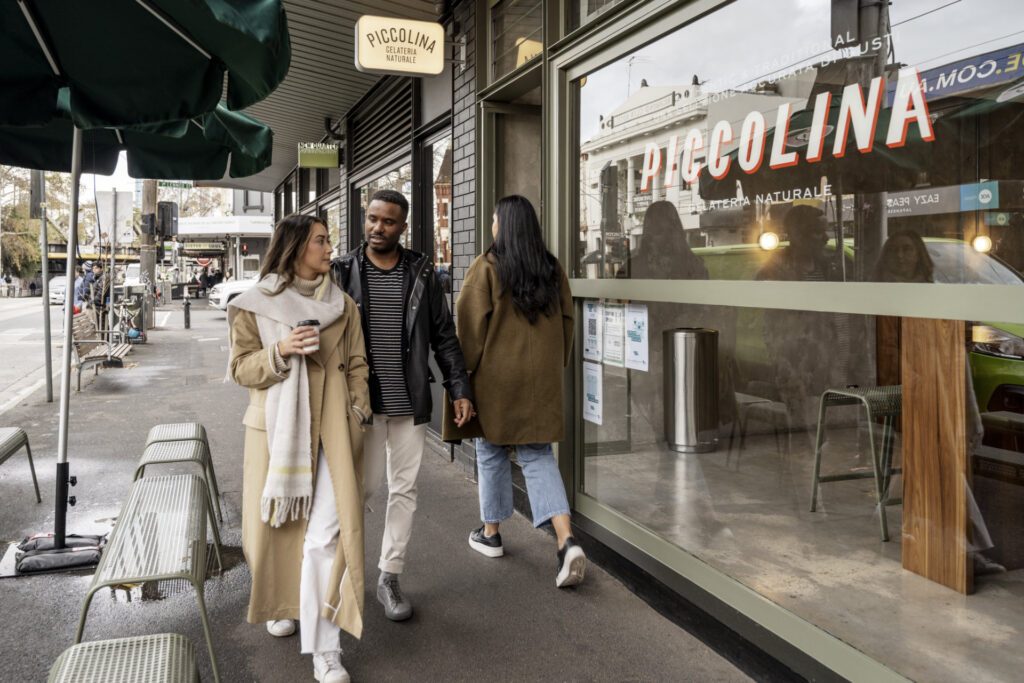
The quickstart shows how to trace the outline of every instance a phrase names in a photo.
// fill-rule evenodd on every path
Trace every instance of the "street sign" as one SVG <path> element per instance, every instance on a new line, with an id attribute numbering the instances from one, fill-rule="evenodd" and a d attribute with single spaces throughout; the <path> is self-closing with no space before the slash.
<path id="1" fill-rule="evenodd" d="M 132 191 L 118 191 L 116 199 L 116 216 L 114 215 L 115 205 L 113 191 L 97 191 L 96 200 L 99 226 L 103 234 L 102 241 L 109 241 L 109 235 L 112 230 L 112 226 L 116 226 L 116 241 L 121 247 L 135 242 L 136 238 L 133 223 L 133 206 L 134 196 Z"/>
<path id="2" fill-rule="evenodd" d="M 206 267 L 210 265 L 213 259 L 207 258 L 196 258 L 195 263 L 201 267 Z"/>
<path id="3" fill-rule="evenodd" d="M 298 167 L 303 168 L 339 168 L 339 145 L 335 143 L 298 143 Z"/>
<path id="4" fill-rule="evenodd" d="M 158 188 L 179 189 L 191 189 L 194 185 L 192 181 L 184 180 L 173 181 L 171 180 L 158 180 L 157 183 Z"/>

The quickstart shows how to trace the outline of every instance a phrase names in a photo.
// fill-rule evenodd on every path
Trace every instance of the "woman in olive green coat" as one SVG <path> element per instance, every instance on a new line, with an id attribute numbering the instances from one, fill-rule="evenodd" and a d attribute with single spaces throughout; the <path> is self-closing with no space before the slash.
<path id="1" fill-rule="evenodd" d="M 477 417 L 459 431 L 448 419 L 445 425 L 447 439 L 475 436 L 482 526 L 470 534 L 469 545 L 490 558 L 504 555 L 498 524 L 513 514 L 510 451 L 514 449 L 526 481 L 535 526 L 551 523 L 556 533 L 558 560 L 557 587 L 572 586 L 583 580 L 586 562 L 584 553 L 572 538 L 568 501 L 551 444 L 564 438 L 562 377 L 569 360 L 573 338 L 573 306 L 568 281 L 556 258 L 546 250 L 537 216 L 528 199 L 513 195 L 497 202 L 492 229 L 495 239 L 491 248 L 470 266 L 457 303 L 457 330 L 476 398 Z"/>

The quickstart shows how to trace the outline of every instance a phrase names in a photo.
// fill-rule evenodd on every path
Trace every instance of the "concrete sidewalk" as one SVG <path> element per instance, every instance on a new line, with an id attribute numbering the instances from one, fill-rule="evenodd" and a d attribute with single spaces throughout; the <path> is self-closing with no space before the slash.
<path id="1" fill-rule="evenodd" d="M 383 494 L 378 494 L 366 519 L 368 589 L 363 641 L 343 637 L 344 663 L 356 681 L 421 680 L 550 680 L 739 681 L 748 677 L 694 637 L 672 624 L 592 563 L 585 583 L 577 589 L 556 590 L 554 541 L 518 515 L 502 528 L 506 557 L 490 560 L 470 550 L 465 537 L 479 524 L 475 485 L 444 458 L 428 452 L 420 475 L 417 521 L 402 584 L 416 611 L 412 620 L 398 624 L 387 621 L 373 595 L 383 523 Z M 225 505 L 226 572 L 207 581 L 207 600 L 222 677 L 226 681 L 312 681 L 311 658 L 299 654 L 298 638 L 274 639 L 261 627 L 245 623 L 249 576 L 240 551 L 240 504 L 245 390 L 223 382 L 228 355 L 225 315 L 198 303 L 192 310 L 192 330 L 183 330 L 180 308 L 175 306 L 165 328 L 151 332 L 151 344 L 136 346 L 125 369 L 101 370 L 98 379 L 85 374 L 82 393 L 72 395 L 69 459 L 80 484 L 72 490 L 80 503 L 69 511 L 68 532 L 91 533 L 107 531 L 130 487 L 134 467 L 150 427 L 161 422 L 201 421 L 208 429 Z M 90 579 L 86 573 L 0 580 L 0 595 L 5 627 L 0 634 L 0 681 L 43 681 L 52 662 L 72 642 L 77 616 Z M 24 426 L 31 439 L 44 502 L 36 505 L 23 456 L 0 466 L 0 537 L 8 542 L 53 527 L 54 460 L 57 444 L 57 403 L 47 404 L 40 391 L 0 416 L 0 425 Z M 88 640 L 161 632 L 183 632 L 196 645 L 205 681 L 210 673 L 193 592 L 175 585 L 101 592 L 93 603 L 84 637 Z"/>

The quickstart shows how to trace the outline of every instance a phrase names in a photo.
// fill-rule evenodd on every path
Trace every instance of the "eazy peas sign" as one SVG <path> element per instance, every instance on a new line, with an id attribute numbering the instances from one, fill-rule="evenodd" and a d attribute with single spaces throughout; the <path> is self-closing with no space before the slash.
<path id="1" fill-rule="evenodd" d="M 437 23 L 366 15 L 361 17 L 355 24 L 355 66 L 360 71 L 371 73 L 407 75 L 439 75 L 444 69 L 444 27 Z"/>

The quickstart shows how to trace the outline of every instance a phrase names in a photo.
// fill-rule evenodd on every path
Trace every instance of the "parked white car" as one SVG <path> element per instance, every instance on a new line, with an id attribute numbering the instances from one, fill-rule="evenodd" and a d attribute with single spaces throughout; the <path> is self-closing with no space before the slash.
<path id="1" fill-rule="evenodd" d="M 226 311 L 228 303 L 237 296 L 247 291 L 256 284 L 258 278 L 250 278 L 250 279 L 226 281 L 214 286 L 210 292 L 208 297 L 208 301 L 210 305 L 219 309 Z"/>
<path id="2" fill-rule="evenodd" d="M 54 276 L 49 282 L 49 303 L 52 305 L 63 305 L 65 301 L 67 286 L 67 278 L 64 276 Z"/>

